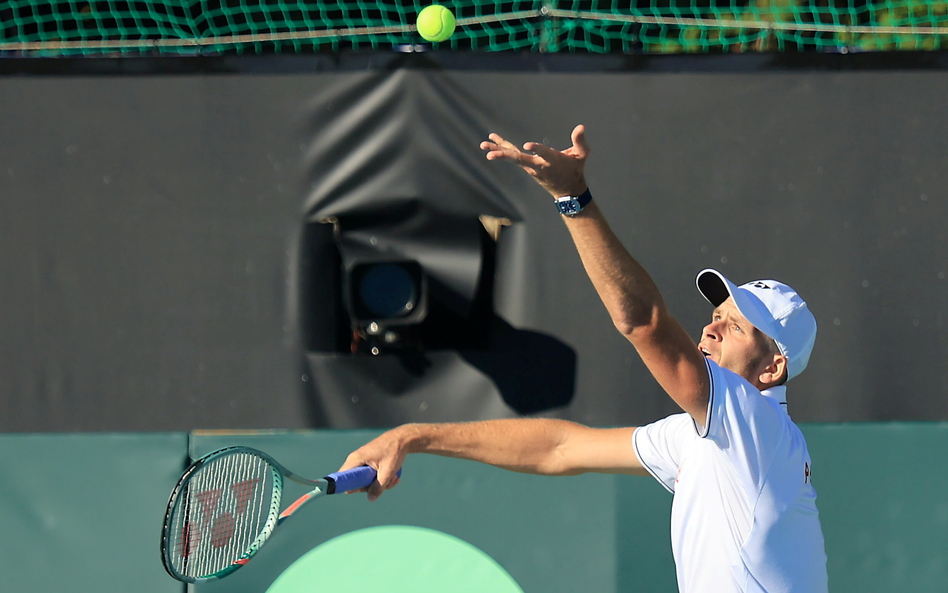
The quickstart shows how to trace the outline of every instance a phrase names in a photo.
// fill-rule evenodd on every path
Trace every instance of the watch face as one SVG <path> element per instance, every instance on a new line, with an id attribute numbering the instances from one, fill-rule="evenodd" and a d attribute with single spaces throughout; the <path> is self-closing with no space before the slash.
<path id="1" fill-rule="evenodd" d="M 572 199 L 565 200 L 558 202 L 558 206 L 560 213 L 568 215 L 569 214 L 574 214 L 580 211 L 579 209 L 577 200 L 570 198 Z"/>

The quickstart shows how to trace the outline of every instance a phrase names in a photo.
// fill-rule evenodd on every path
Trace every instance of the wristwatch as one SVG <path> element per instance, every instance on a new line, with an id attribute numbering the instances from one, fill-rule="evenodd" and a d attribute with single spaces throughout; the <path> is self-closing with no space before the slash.
<path id="1" fill-rule="evenodd" d="M 581 211 L 592 201 L 591 191 L 587 188 L 585 192 L 578 196 L 567 196 L 555 198 L 556 207 L 560 214 L 568 216 L 573 216 L 577 214 Z"/>

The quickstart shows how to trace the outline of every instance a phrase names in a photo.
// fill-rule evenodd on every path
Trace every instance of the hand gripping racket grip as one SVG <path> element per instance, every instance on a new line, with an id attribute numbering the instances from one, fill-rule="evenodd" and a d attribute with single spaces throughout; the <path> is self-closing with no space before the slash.
<path id="1" fill-rule="evenodd" d="M 373 482 L 377 474 L 376 470 L 367 466 L 363 466 L 344 471 L 330 474 L 325 477 L 329 484 L 326 494 L 331 494 L 351 491 L 367 487 Z M 396 475 L 401 476 L 401 469 Z"/>

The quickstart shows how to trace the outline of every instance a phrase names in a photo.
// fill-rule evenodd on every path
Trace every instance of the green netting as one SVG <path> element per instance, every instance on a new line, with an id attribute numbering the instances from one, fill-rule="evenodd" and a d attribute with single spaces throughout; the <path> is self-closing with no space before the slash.
<path id="1" fill-rule="evenodd" d="M 948 0 L 639 0 L 631 3 L 612 0 L 571 0 L 523 1 L 458 0 L 440 2 L 453 10 L 458 20 L 457 32 L 439 48 L 457 50 L 612 53 L 670 53 L 693 52 L 932 50 L 948 47 Z M 99 55 L 113 53 L 158 53 L 199 54 L 337 51 L 345 49 L 385 49 L 422 43 L 413 26 L 418 11 L 431 2 L 356 0 L 321 1 L 291 0 L 1 0 L 0 7 L 0 55 Z"/>

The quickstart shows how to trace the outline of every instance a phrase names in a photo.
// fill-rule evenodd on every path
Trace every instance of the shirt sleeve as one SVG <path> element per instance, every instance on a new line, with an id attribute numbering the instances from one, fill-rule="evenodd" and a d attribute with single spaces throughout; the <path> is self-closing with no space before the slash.
<path id="1" fill-rule="evenodd" d="M 673 415 L 650 424 L 636 428 L 633 434 L 633 448 L 639 460 L 649 473 L 670 492 L 674 493 L 679 468 L 687 442 L 696 438 L 691 417 L 685 413 Z"/>

